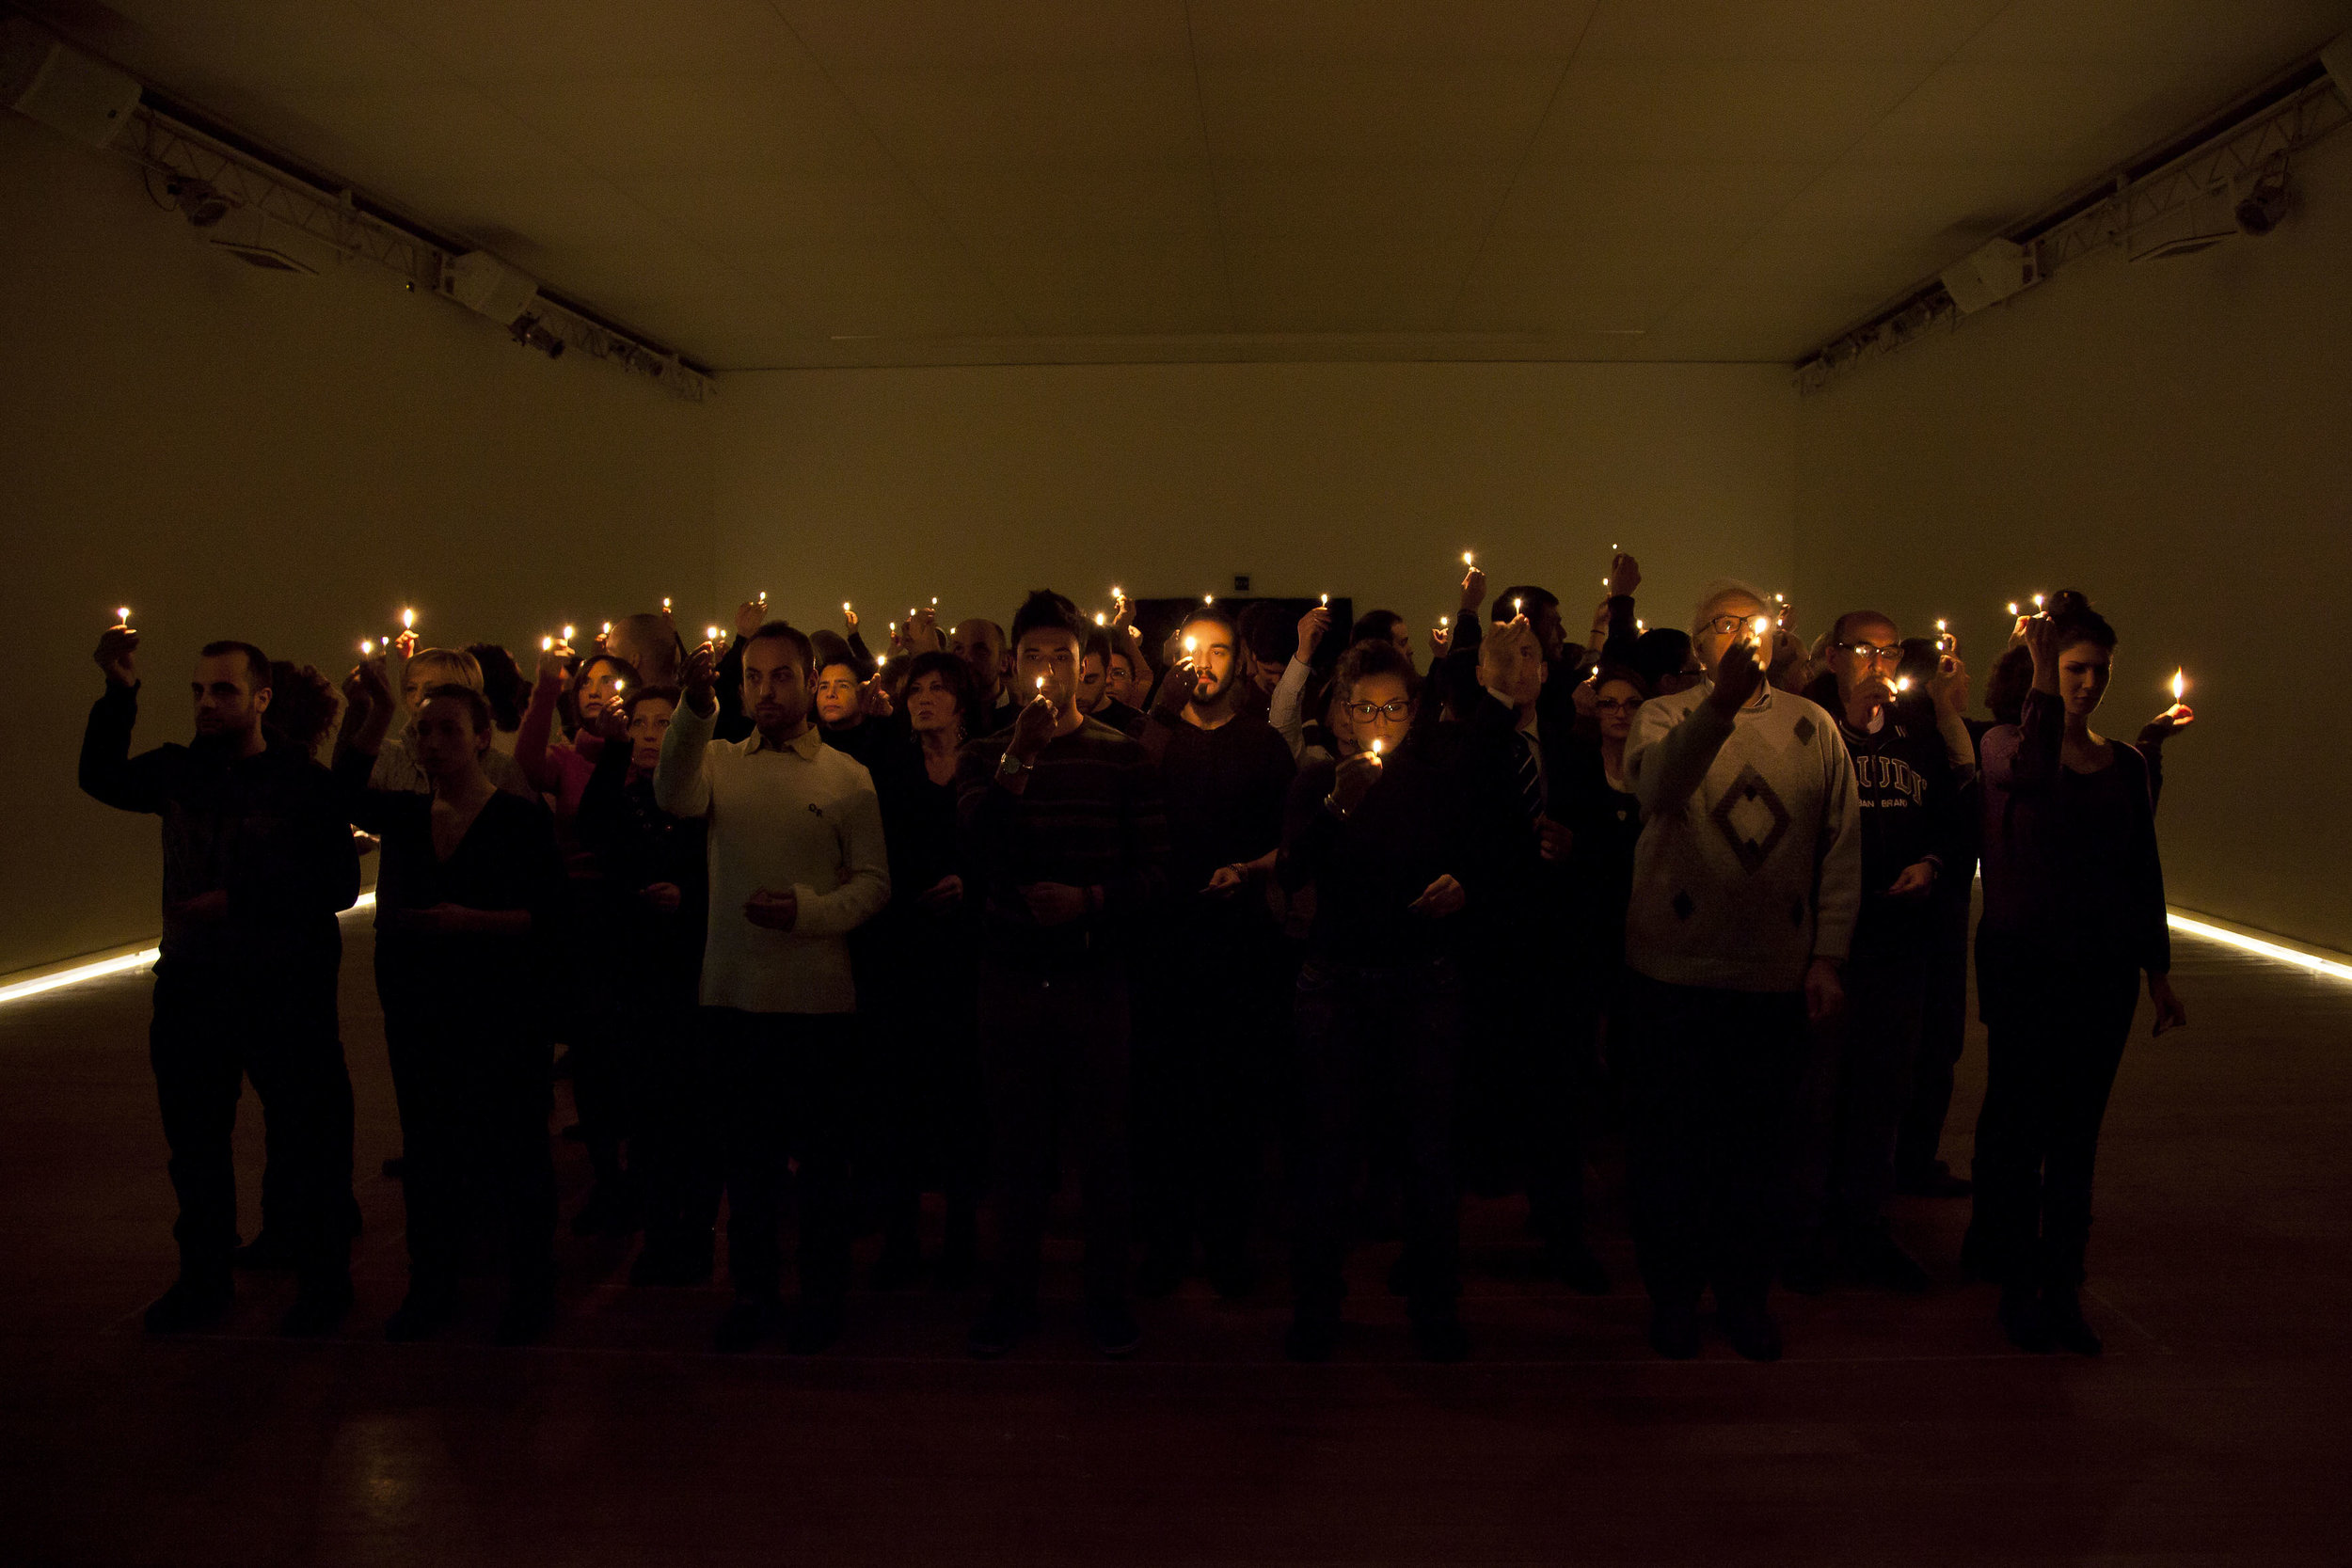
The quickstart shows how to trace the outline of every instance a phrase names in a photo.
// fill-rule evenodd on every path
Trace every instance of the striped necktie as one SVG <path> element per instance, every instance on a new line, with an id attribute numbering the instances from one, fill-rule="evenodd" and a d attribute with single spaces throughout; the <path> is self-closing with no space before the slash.
<path id="1" fill-rule="evenodd" d="M 1531 829 L 1546 810 L 1544 784 L 1533 745 L 1525 731 L 1515 731 L 1514 735 L 1519 792 Z"/>

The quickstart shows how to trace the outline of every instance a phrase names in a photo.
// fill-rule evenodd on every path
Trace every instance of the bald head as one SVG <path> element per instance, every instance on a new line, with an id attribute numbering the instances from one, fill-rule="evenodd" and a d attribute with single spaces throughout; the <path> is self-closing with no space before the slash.
<path id="1" fill-rule="evenodd" d="M 666 617 L 651 612 L 630 615 L 616 622 L 605 643 L 606 650 L 628 663 L 644 685 L 674 686 L 679 682 L 683 663 L 676 634 Z"/>
<path id="2" fill-rule="evenodd" d="M 1004 673 L 1007 640 L 1003 628 L 992 621 L 973 617 L 957 625 L 949 635 L 948 651 L 964 661 L 971 670 L 983 705 L 993 704 Z"/>

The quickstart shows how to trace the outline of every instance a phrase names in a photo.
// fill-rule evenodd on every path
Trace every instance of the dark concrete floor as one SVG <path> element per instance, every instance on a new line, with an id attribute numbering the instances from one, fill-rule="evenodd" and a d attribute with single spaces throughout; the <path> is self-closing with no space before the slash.
<path id="1" fill-rule="evenodd" d="M 1334 1364 L 1302 1369 L 1279 1359 L 1280 1287 L 1248 1306 L 1218 1305 L 1200 1288 L 1143 1309 L 1143 1354 L 1111 1365 L 1080 1349 L 1063 1250 L 1060 1316 L 1032 1351 L 985 1366 L 961 1354 L 969 1298 L 857 1295 L 848 1342 L 817 1360 L 707 1354 L 719 1293 L 626 1291 L 627 1248 L 563 1241 L 564 1320 L 543 1348 L 489 1348 L 488 1298 L 447 1343 L 388 1346 L 379 1326 L 403 1287 L 398 1189 L 373 1174 L 397 1143 L 362 927 L 351 924 L 343 1016 L 360 1108 L 359 1306 L 340 1339 L 288 1344 L 268 1332 L 291 1285 L 250 1278 L 224 1332 L 163 1343 L 139 1334 L 137 1310 L 170 1276 L 170 1201 L 144 1055 L 147 978 L 100 980 L 0 1010 L 0 1560 L 8 1563 L 1107 1561 L 2352 1562 L 2345 1300 L 2352 1297 L 2352 988 L 2185 939 L 2177 976 L 2197 1025 L 2130 1048 L 2106 1129 L 2090 1309 L 2110 1345 L 2102 1362 L 2010 1354 L 1992 1323 L 1990 1291 L 1961 1283 L 1952 1265 L 1966 1204 L 1903 1202 L 1896 1223 L 1942 1281 L 1924 1301 L 1836 1291 L 1815 1301 L 1778 1296 L 1791 1353 L 1772 1368 L 1741 1363 L 1717 1341 L 1687 1365 L 1651 1358 L 1621 1226 L 1606 1217 L 1597 1240 L 1621 1288 L 1597 1302 L 1534 1280 L 1516 1203 L 1471 1205 L 1470 1364 L 1435 1369 L 1411 1360 L 1377 1252 L 1359 1260 L 1352 1337 Z M 1963 1170 L 1981 1064 L 1973 1042 L 1946 1150 Z M 261 1141 L 249 1109 L 239 1133 L 248 1228 Z M 560 1146 L 568 1205 L 584 1179 L 577 1145 Z"/>

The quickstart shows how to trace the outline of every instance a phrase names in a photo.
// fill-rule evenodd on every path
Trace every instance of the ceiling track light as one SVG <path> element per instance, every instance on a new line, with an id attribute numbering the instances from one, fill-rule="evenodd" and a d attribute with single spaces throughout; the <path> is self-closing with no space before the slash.
<path id="1" fill-rule="evenodd" d="M 541 352 L 551 359 L 561 358 L 566 344 L 534 314 L 525 314 L 516 319 L 508 328 L 512 340 L 519 345 Z"/>
<path id="2" fill-rule="evenodd" d="M 173 200 L 191 226 L 199 229 L 209 229 L 218 224 L 231 210 L 231 202 L 210 182 L 191 177 L 175 177 L 165 182 L 165 194 Z"/>

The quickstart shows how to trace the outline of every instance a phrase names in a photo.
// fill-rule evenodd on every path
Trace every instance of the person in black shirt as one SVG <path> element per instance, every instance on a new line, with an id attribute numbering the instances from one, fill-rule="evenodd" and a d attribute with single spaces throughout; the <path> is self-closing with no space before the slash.
<path id="1" fill-rule="evenodd" d="M 1186 955 L 1184 970 L 1150 984 L 1136 1075 L 1137 1199 L 1147 1256 L 1139 1287 L 1150 1296 L 1171 1292 L 1189 1271 L 1196 1236 L 1211 1284 L 1227 1298 L 1248 1293 L 1257 1273 L 1248 1247 L 1254 1216 L 1286 982 L 1276 924 L 1263 888 L 1279 845 L 1284 800 L 1295 768 L 1288 745 L 1262 716 L 1243 709 L 1248 665 L 1236 623 L 1223 609 L 1205 603 L 1189 613 L 1180 627 L 1186 653 L 1163 683 L 1140 741 L 1159 765 L 1172 848 L 1163 945 Z"/>
<path id="2" fill-rule="evenodd" d="M 652 784 L 663 736 L 681 699 L 677 687 L 644 687 L 622 694 L 625 732 L 602 748 L 574 824 L 580 847 L 594 861 L 608 898 L 600 926 L 574 937 L 605 956 L 606 970 L 586 1002 L 603 1012 L 602 1035 L 612 1050 L 613 1079 L 627 1108 L 628 1172 L 643 1212 L 644 1243 L 629 1276 L 635 1286 L 705 1283 L 712 1275 L 720 1178 L 709 1149 L 713 1139 L 707 1042 L 693 1017 L 707 911 L 705 819 L 674 817 L 653 800 Z"/>
<path id="3" fill-rule="evenodd" d="M 1543 1240 L 1555 1276 L 1586 1294 L 1607 1293 L 1608 1275 L 1582 1241 L 1583 1131 L 1596 1075 L 1583 1012 L 1570 991 L 1575 969 L 1559 958 L 1573 943 L 1575 903 L 1568 860 L 1573 838 L 1563 819 L 1577 751 L 1569 721 L 1546 712 L 1543 698 L 1554 668 L 1533 624 L 1519 617 L 1496 626 L 1478 648 L 1479 696 L 1463 719 L 1464 763 L 1475 810 L 1491 828 L 1498 852 L 1491 895 L 1470 918 L 1478 932 L 1470 981 L 1482 1022 L 1465 1065 L 1463 1152 L 1473 1190 L 1503 1191 L 1524 1182 L 1532 1226 Z"/>
<path id="4" fill-rule="evenodd" d="M 432 1338 L 453 1321 L 469 1219 L 466 1190 L 478 1182 L 501 1207 L 509 1291 L 494 1336 L 502 1344 L 536 1339 L 552 1317 L 555 1186 L 548 1135 L 550 1060 L 543 1010 L 549 944 L 566 883 L 550 815 L 542 804 L 496 789 L 481 768 L 491 736 L 491 714 L 480 693 L 452 684 L 431 687 L 411 728 L 430 795 L 369 788 L 368 780 L 394 708 L 382 661 L 368 660 L 345 682 L 346 714 L 334 766 L 352 822 L 383 839 L 378 886 L 376 973 L 405 1141 L 410 1290 L 385 1327 L 389 1339 Z"/>
<path id="5" fill-rule="evenodd" d="M 2143 972 L 2158 1036 L 2189 1021 L 2168 978 L 2171 949 L 2146 763 L 2132 746 L 2105 738 L 2090 727 L 2111 676 L 2116 633 L 2078 592 L 2067 590 L 2025 626 L 2033 678 L 2018 723 L 1989 732 L 1980 747 L 1984 911 L 1977 948 L 1980 1010 L 1987 1031 L 1987 1080 L 1976 1134 L 1974 1212 L 1962 1254 L 1964 1265 L 2001 1285 L 2000 1323 L 2019 1349 L 2099 1354 L 2103 1344 L 2080 1309 L 2098 1134 L 2135 1012 Z"/>
<path id="6" fill-rule="evenodd" d="M 1089 630 L 1083 651 L 1080 705 L 1086 716 L 1129 736 L 1139 737 L 1144 730 L 1146 715 L 1113 692 L 1115 681 L 1120 690 L 1134 689 L 1134 680 L 1118 678 L 1132 673 L 1124 658 L 1115 657 L 1112 633 L 1099 627 Z"/>
<path id="7" fill-rule="evenodd" d="M 1130 1016 L 1126 954 L 1167 890 L 1168 827 L 1156 770 L 1139 744 L 1079 714 L 1075 699 L 1085 627 L 1068 599 L 1045 591 L 1031 595 L 1014 620 L 1015 684 L 1032 694 L 1011 729 L 964 748 L 958 772 L 958 846 L 965 897 L 977 900 L 981 950 L 977 1014 L 999 1209 L 996 1293 L 969 1336 L 975 1355 L 1000 1355 L 1034 1328 L 1042 1227 L 1057 1133 L 1077 1151 L 1082 1167 L 1088 1327 L 1098 1348 L 1110 1356 L 1130 1354 L 1140 1338 L 1127 1300 L 1132 1207 L 1129 1146 Z"/>
<path id="8" fill-rule="evenodd" d="M 1359 643 L 1343 657 L 1339 676 L 1353 737 L 1346 758 L 1311 762 L 1298 772 L 1288 793 L 1278 874 L 1286 888 L 1315 887 L 1315 911 L 1294 996 L 1300 1113 L 1292 1278 L 1296 1302 L 1285 1354 L 1307 1362 L 1328 1358 L 1339 1338 L 1345 1261 L 1359 1175 L 1366 1161 L 1375 1106 L 1392 1105 L 1404 1123 L 1406 1250 L 1397 1276 L 1407 1298 L 1413 1339 L 1429 1359 L 1461 1360 L 1470 1345 L 1459 1317 L 1459 1200 L 1453 1165 L 1454 1092 L 1464 1038 L 1463 992 L 1453 933 L 1475 879 L 1476 853 L 1457 774 L 1436 735 L 1413 725 L 1418 682 L 1407 657 L 1383 640 Z"/>
<path id="9" fill-rule="evenodd" d="M 920 1195 L 927 1189 L 943 1191 L 946 1201 L 945 1237 L 936 1279 L 945 1288 L 960 1288 L 977 1273 L 977 1203 L 986 1177 L 986 1115 L 976 1037 L 976 906 L 966 895 L 957 854 L 957 768 L 976 696 L 967 664 L 949 653 L 935 651 L 916 656 L 908 670 L 900 705 L 908 727 L 880 750 L 872 765 L 890 862 L 892 903 L 872 925 L 862 996 L 879 1083 L 882 1170 L 879 1180 L 884 1245 L 873 1275 L 880 1290 L 910 1285 L 920 1275 Z"/>
<path id="10" fill-rule="evenodd" d="M 231 1140 L 241 1076 L 250 1076 L 267 1120 L 269 1168 L 263 1186 L 264 1232 L 298 1272 L 299 1296 L 280 1325 L 289 1334 L 325 1333 L 348 1310 L 353 1099 L 336 1017 L 341 942 L 336 913 L 356 902 L 360 879 L 357 854 L 326 771 L 296 743 L 263 730 L 272 691 L 269 659 L 249 643 L 219 641 L 203 647 L 195 669 L 196 741 L 129 754 L 137 706 L 136 631 L 121 624 L 103 633 L 94 656 L 107 682 L 88 719 L 78 768 L 81 789 L 104 805 L 162 817 L 164 920 L 150 1047 L 178 1206 L 179 1279 L 145 1313 L 150 1332 L 183 1331 L 217 1322 L 232 1303 L 231 1255 L 238 1242 Z"/>
<path id="11" fill-rule="evenodd" d="M 1911 1099 L 1923 1037 L 1939 883 L 1947 867 L 1969 859 L 1973 748 L 1961 716 L 1967 679 L 1956 657 L 1944 657 L 1928 693 L 1898 694 L 1902 646 L 1893 621 L 1876 611 L 1851 611 L 1834 623 L 1824 654 L 1825 671 L 1804 694 L 1839 721 L 1855 778 L 1863 843 L 1862 908 L 1844 972 L 1845 1008 L 1812 1026 L 1798 1103 L 1789 1242 L 1782 1268 L 1783 1284 L 1802 1293 L 1820 1293 L 1834 1264 L 1862 1282 L 1911 1294 L 1928 1289 L 1927 1273 L 1894 1238 L 1881 1210 L 1893 1186 L 1899 1126 Z"/>
<path id="12" fill-rule="evenodd" d="M 818 668 L 813 714 L 824 743 L 864 764 L 869 763 L 885 731 L 885 722 L 867 714 L 865 681 L 850 647 L 841 637 L 822 629 L 810 637 Z"/>

